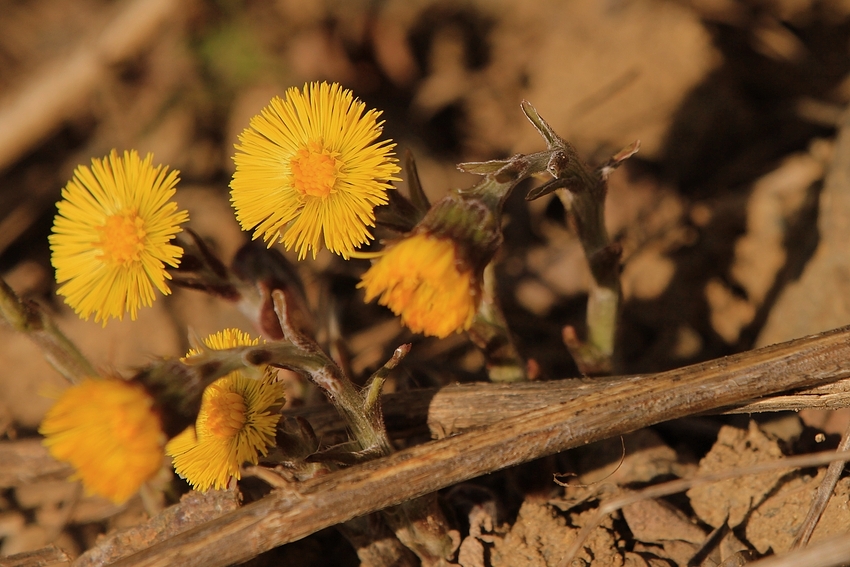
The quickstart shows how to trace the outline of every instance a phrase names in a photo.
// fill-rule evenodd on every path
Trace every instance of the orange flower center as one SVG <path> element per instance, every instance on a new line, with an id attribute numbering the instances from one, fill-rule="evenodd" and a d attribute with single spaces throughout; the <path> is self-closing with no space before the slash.
<path id="1" fill-rule="evenodd" d="M 213 397 L 209 401 L 207 424 L 209 431 L 216 436 L 226 438 L 233 438 L 239 433 L 246 421 L 246 406 L 243 398 L 240 394 L 233 392 L 222 392 L 218 395 Z"/>
<path id="2" fill-rule="evenodd" d="M 94 244 L 102 251 L 100 258 L 108 262 L 116 264 L 124 264 L 140 261 L 140 257 L 145 248 L 145 238 L 147 234 L 144 221 L 134 210 L 129 210 L 110 215 L 103 226 L 99 227 L 100 240 Z"/>
<path id="3" fill-rule="evenodd" d="M 330 152 L 322 148 L 320 144 L 312 143 L 306 148 L 299 149 L 290 160 L 290 166 L 293 177 L 293 185 L 301 195 L 325 198 L 331 193 L 337 180 L 341 162 Z"/>

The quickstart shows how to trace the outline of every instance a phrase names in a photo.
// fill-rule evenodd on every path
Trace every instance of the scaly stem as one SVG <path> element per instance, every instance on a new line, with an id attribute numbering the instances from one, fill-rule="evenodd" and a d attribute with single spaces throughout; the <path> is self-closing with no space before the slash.
<path id="1" fill-rule="evenodd" d="M 583 343 L 573 339 L 574 335 L 565 334 L 566 343 L 583 374 L 608 374 L 612 371 L 620 301 L 619 262 L 621 249 L 619 245 L 611 244 L 604 223 L 604 202 L 607 187 L 601 178 L 594 179 L 583 170 L 578 178 L 590 185 L 582 185 L 575 189 L 558 189 L 557 194 L 567 211 L 578 235 L 590 267 L 593 280 L 589 291 L 586 316 L 587 332 L 587 341 Z M 570 159 L 567 168 L 589 168 L 580 160 Z M 572 172 L 559 171 L 559 175 L 572 175 Z"/>
<path id="2" fill-rule="evenodd" d="M 527 101 L 523 101 L 522 110 L 547 143 L 547 150 L 527 155 L 516 155 L 504 160 L 459 164 L 460 170 L 485 176 L 484 180 L 459 195 L 479 198 L 498 216 L 508 195 L 519 182 L 532 175 L 548 171 L 555 179 L 530 191 L 525 199 L 532 200 L 552 192 L 557 192 L 579 237 L 593 277 L 593 282 L 589 291 L 586 320 L 588 332 L 586 341 L 581 341 L 571 326 L 564 329 L 565 341 L 582 374 L 609 374 L 613 368 L 620 301 L 619 264 L 621 249 L 619 245 L 610 241 L 604 222 L 604 210 L 608 176 L 623 161 L 635 153 L 639 146 L 638 142 L 624 149 L 599 168 L 594 169 L 581 160 L 575 148 L 556 133 Z M 479 322 L 470 331 L 474 342 L 483 348 L 489 365 L 499 366 L 501 350 L 492 348 L 496 341 L 513 347 L 506 327 L 501 332 L 497 313 L 490 312 L 496 318 L 490 321 L 484 304 L 478 315 Z M 525 373 L 523 368 L 519 374 L 515 371 L 508 380 L 520 379 Z"/>
<path id="3" fill-rule="evenodd" d="M 392 447 L 386 433 L 379 405 L 367 401 L 354 384 L 342 371 L 321 349 L 314 339 L 301 332 L 292 325 L 286 296 L 281 290 L 274 290 L 271 295 L 285 340 L 303 351 L 306 356 L 314 360 L 313 364 L 294 369 L 304 371 L 315 385 L 321 388 L 347 421 L 361 451 L 377 451 L 384 455 L 392 453 Z"/>
<path id="4" fill-rule="evenodd" d="M 272 297 L 285 339 L 305 352 L 306 357 L 315 359 L 320 364 L 301 366 L 301 370 L 307 371 L 311 380 L 324 391 L 346 421 L 362 452 L 373 454 L 377 457 L 390 455 L 393 451 L 384 423 L 379 400 L 381 387 L 387 374 L 399 363 L 409 350 L 409 345 L 400 346 L 389 361 L 377 371 L 362 393 L 357 388 L 335 363 L 322 351 L 313 339 L 299 332 L 289 321 L 286 298 L 282 291 L 274 290 Z M 434 493 L 410 501 L 385 511 L 386 520 L 401 542 L 415 553 L 425 565 L 441 565 L 452 556 L 460 542 L 456 531 L 452 531 L 440 508 Z"/>
<path id="5" fill-rule="evenodd" d="M 493 264 L 491 263 L 484 269 L 482 287 L 482 298 L 474 320 L 468 332 L 470 339 L 484 354 L 486 362 L 488 376 L 492 382 L 519 382 L 527 379 L 525 362 L 519 354 L 513 342 L 503 313 L 497 301 L 495 276 Z"/>
<path id="6" fill-rule="evenodd" d="M 547 168 L 554 180 L 530 192 L 526 199 L 530 200 L 555 191 L 563 204 L 579 238 L 589 265 L 593 280 L 589 291 L 586 317 L 587 341 L 581 341 L 572 327 L 564 328 L 564 340 L 582 374 L 610 374 L 613 368 L 621 293 L 619 277 L 620 245 L 610 241 L 604 222 L 604 212 L 608 175 L 624 161 L 638 151 L 639 141 L 625 148 L 600 167 L 593 169 L 581 159 L 573 146 L 559 137 L 528 102 L 524 101 L 522 107 L 525 114 L 545 140 L 550 153 Z"/>

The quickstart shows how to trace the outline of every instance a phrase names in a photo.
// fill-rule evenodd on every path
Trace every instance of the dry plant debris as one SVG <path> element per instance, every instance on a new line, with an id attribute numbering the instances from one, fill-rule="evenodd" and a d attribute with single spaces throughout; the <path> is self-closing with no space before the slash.
<path id="1" fill-rule="evenodd" d="M 847 269 L 850 55 L 850 8 L 838 0 L 436 1 L 351 2 L 0 1 L 0 276 L 21 298 L 34 301 L 99 371 L 128 375 L 162 357 L 179 358 L 191 347 L 188 329 L 201 338 L 230 327 L 255 332 L 256 308 L 174 285 L 135 321 L 84 322 L 57 296 L 47 239 L 61 189 L 78 166 L 113 149 L 153 152 L 156 161 L 182 171 L 175 199 L 199 241 L 226 266 L 248 266 L 249 277 L 274 281 L 263 264 L 238 259 L 246 238 L 229 203 L 233 147 L 253 116 L 288 88 L 324 80 L 348 88 L 370 108 L 382 109 L 385 133 L 402 163 L 408 149 L 415 157 L 421 186 L 404 170 L 398 192 L 424 207 L 480 180 L 455 165 L 488 162 L 544 149 L 518 107 L 527 99 L 592 170 L 638 138 L 641 151 L 607 179 L 604 225 L 613 247 L 601 246 L 601 263 L 617 267 L 620 298 L 614 373 L 626 378 L 580 378 L 594 360 L 584 349 L 587 303 L 599 289 L 598 264 L 587 263 L 587 237 L 564 214 L 571 201 L 550 196 L 524 203 L 521 197 L 550 179 L 517 175 L 498 224 L 505 238 L 495 255 L 495 271 L 460 270 L 482 297 L 498 298 L 485 328 L 439 338 L 414 334 L 385 308 L 365 303 L 356 283 L 369 266 L 366 260 L 341 261 L 323 249 L 313 261 L 276 247 L 294 264 L 304 291 L 281 298 L 296 342 L 310 334 L 360 387 L 377 371 L 387 436 L 352 452 L 351 426 L 302 374 L 280 370 L 288 402 L 277 441 L 299 455 L 315 455 L 300 468 L 274 454 L 235 486 L 201 496 L 173 476 L 169 461 L 139 495 L 120 505 L 86 494 L 68 478 L 68 466 L 51 459 L 36 430 L 67 384 L 28 336 L 0 324 L 0 565 L 169 564 L 166 549 L 195 550 L 195 561 L 214 554 L 216 537 L 233 549 L 206 563 L 251 560 L 253 565 L 558 565 L 600 505 L 674 479 L 695 478 L 833 448 L 850 418 L 845 364 L 840 343 L 821 351 L 796 342 L 760 376 L 747 373 L 747 360 L 724 357 L 850 324 L 850 270 Z M 847 478 L 840 478 L 806 549 L 789 551 L 823 477 L 824 468 L 780 469 L 698 485 L 678 494 L 636 501 L 594 526 L 573 563 L 587 565 L 826 564 L 831 553 L 847 562 Z M 320 500 L 323 483 L 307 479 L 401 466 L 392 457 L 411 455 L 431 472 L 396 489 L 395 504 L 437 488 L 448 531 L 412 537 L 452 553 L 419 548 L 417 558 L 392 534 L 403 532 L 375 514 L 327 531 L 298 531 L 279 547 L 271 524 L 250 524 L 250 511 Z M 725 402 L 703 398 L 708 382 L 691 391 L 674 386 L 692 374 L 656 373 L 715 360 L 713 371 L 742 363 L 740 377 L 724 374 Z M 380 218 L 374 235 L 379 248 L 399 235 Z M 344 514 L 350 501 L 316 513 L 316 526 Z M 401 344 L 412 344 L 394 371 L 382 367 Z M 521 384 L 486 384 L 495 375 L 537 379 Z M 481 450 L 472 461 L 433 450 Z M 257 292 L 273 314 L 273 283 Z M 435 519 L 434 499 L 410 512 Z M 457 238 L 432 222 L 421 227 L 426 233 Z M 523 441 L 521 424 L 535 423 L 534 443 Z M 545 429 L 546 415 L 568 431 Z M 379 387 L 364 395 L 367 406 L 378 399 Z M 419 220 L 410 210 L 390 219 Z"/>

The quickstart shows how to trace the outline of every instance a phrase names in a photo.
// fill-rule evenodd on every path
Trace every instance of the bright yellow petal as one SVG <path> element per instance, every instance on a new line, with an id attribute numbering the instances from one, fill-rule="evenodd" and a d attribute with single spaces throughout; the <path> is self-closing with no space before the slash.
<path id="1" fill-rule="evenodd" d="M 441 238 L 423 233 L 405 238 L 387 249 L 384 253 L 363 276 L 358 286 L 365 289 L 365 302 L 379 296 L 379 303 L 388 307 L 401 318 L 403 324 L 415 332 L 443 338 L 454 332 L 459 332 L 469 328 L 477 310 L 480 292 L 471 271 L 460 268 L 456 252 L 456 246 L 449 238 Z"/>
<path id="2" fill-rule="evenodd" d="M 141 484 L 153 476 L 161 468 L 165 438 L 162 431 L 160 418 L 153 410 L 153 400 L 142 387 L 136 384 L 115 379 L 100 380 L 88 379 L 68 389 L 46 415 L 38 431 L 45 436 L 44 443 L 52 455 L 59 460 L 69 462 L 75 469 L 74 477 L 82 481 L 87 493 L 100 495 L 119 503 L 124 502 L 138 490 Z"/>
<path id="3" fill-rule="evenodd" d="M 370 228 L 375 225 L 374 207 L 387 202 L 386 193 L 399 170 L 392 152 L 395 145 L 387 141 L 376 142 L 381 133 L 380 111 L 366 110 L 365 105 L 338 84 L 310 83 L 301 90 L 294 88 L 287 89 L 285 100 L 277 97 L 254 119 L 240 136 L 235 157 L 236 171 L 231 182 L 231 200 L 243 230 L 253 230 L 253 239 L 261 238 L 270 245 L 279 240 L 287 249 L 296 248 L 300 260 L 312 251 L 313 258 L 322 246 L 346 258 L 357 248 L 372 239 Z"/>
<path id="4" fill-rule="evenodd" d="M 188 217 L 186 211 L 177 211 L 177 205 L 172 201 L 179 172 L 168 172 L 163 166 L 153 167 L 151 154 L 141 161 L 136 151 L 125 152 L 121 158 L 114 149 L 105 159 L 92 159 L 92 167 L 79 166 L 63 191 L 52 233 L 49 237 L 52 264 L 56 270 L 56 279 L 60 286 L 57 291 L 80 316 L 87 319 L 93 315 L 105 325 L 109 318 L 122 319 L 126 312 L 135 320 L 139 307 L 151 305 L 155 297 L 155 288 L 165 295 L 171 292 L 165 280 L 170 279 L 165 266 L 177 267 L 183 250 L 170 243 Z"/>
<path id="5" fill-rule="evenodd" d="M 237 371 L 217 380 L 205 390 L 196 424 L 172 439 L 166 446 L 166 453 L 172 457 L 176 472 L 198 490 L 205 491 L 211 488 L 225 488 L 232 477 L 240 478 L 240 466 L 246 462 L 257 464 L 260 455 L 266 455 L 269 447 L 274 445 L 280 407 L 283 403 L 284 393 L 282 384 L 276 381 L 276 373 L 267 369 L 259 380 L 248 377 L 245 372 Z M 258 344 L 258 340 L 236 329 L 227 329 L 204 339 L 207 346 L 214 349 L 221 349 Z M 190 351 L 187 356 L 196 355 L 197 351 Z"/>

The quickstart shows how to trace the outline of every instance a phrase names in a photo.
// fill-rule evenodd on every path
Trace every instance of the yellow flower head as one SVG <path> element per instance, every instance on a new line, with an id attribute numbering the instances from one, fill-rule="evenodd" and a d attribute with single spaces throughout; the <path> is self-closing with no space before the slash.
<path id="1" fill-rule="evenodd" d="M 240 478 L 240 465 L 246 462 L 256 464 L 260 455 L 266 455 L 269 447 L 274 445 L 280 407 L 284 399 L 283 385 L 275 381 L 277 375 L 268 368 L 260 379 L 253 379 L 240 370 L 217 380 L 204 391 L 199 414 L 194 428 L 189 427 L 166 444 L 166 453 L 172 457 L 176 472 L 198 490 L 205 491 L 211 488 L 225 488 L 231 477 Z M 256 345 L 259 341 L 236 329 L 227 329 L 207 338 L 205 342 L 211 349 L 223 349 L 241 346 Z M 195 350 L 188 352 L 187 358 L 199 353 Z"/>
<path id="2" fill-rule="evenodd" d="M 87 379 L 65 391 L 59 400 L 47 413 L 38 431 L 45 436 L 44 443 L 56 459 L 70 463 L 77 470 L 72 478 L 81 480 L 88 494 L 102 495 L 116 503 L 122 503 L 135 493 L 144 482 L 156 474 L 162 465 L 165 437 L 158 414 L 153 410 L 154 400 L 141 385 L 117 379 Z"/>
<path id="3" fill-rule="evenodd" d="M 480 291 L 472 270 L 464 267 L 458 256 L 456 243 L 450 238 L 440 237 L 424 232 L 405 238 L 388 248 L 384 253 L 363 276 L 357 287 L 365 288 L 365 301 L 370 301 L 380 295 L 379 303 L 388 307 L 413 331 L 442 338 L 469 328 L 477 309 Z"/>
<path id="4" fill-rule="evenodd" d="M 261 237 L 271 246 L 276 240 L 284 243 L 287 249 L 296 248 L 301 260 L 311 248 L 314 259 L 322 244 L 332 252 L 348 258 L 354 250 L 372 238 L 369 228 L 375 225 L 374 206 L 387 203 L 386 192 L 399 170 L 392 152 L 395 145 L 388 141 L 376 142 L 381 133 L 380 111 L 370 110 L 364 114 L 365 105 L 338 84 L 310 83 L 301 90 L 294 88 L 287 89 L 285 100 L 276 96 L 267 107 L 250 121 L 250 126 L 240 135 L 234 160 L 236 168 L 231 184 L 231 200 L 243 230 L 254 230 L 253 239 Z"/>
<path id="5" fill-rule="evenodd" d="M 171 293 L 164 280 L 171 279 L 164 266 L 177 267 L 183 249 L 169 243 L 182 229 L 178 226 L 188 220 L 187 211 L 177 211 L 177 204 L 171 201 L 179 173 L 162 166 L 153 167 L 151 154 L 142 161 L 136 151 L 124 152 L 122 159 L 114 149 L 105 159 L 92 159 L 92 167 L 80 166 L 75 170 L 73 178 L 62 191 L 62 199 L 57 205 L 58 211 L 49 240 L 57 282 L 63 284 L 57 291 L 80 316 L 87 319 L 94 313 L 96 321 L 103 321 L 104 326 L 110 317 L 121 319 L 126 311 L 134 321 L 140 306 L 150 306 L 154 298 L 154 287 L 164 294 Z"/>

